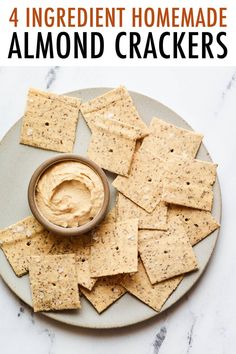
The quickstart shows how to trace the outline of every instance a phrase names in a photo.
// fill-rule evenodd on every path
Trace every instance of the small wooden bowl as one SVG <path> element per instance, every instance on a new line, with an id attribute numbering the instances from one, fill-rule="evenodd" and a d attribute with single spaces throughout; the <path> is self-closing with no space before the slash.
<path id="1" fill-rule="evenodd" d="M 32 176 L 28 188 L 28 200 L 31 211 L 35 218 L 48 230 L 55 234 L 63 236 L 77 236 L 86 233 L 90 231 L 94 228 L 99 225 L 106 215 L 109 203 L 110 197 L 110 191 L 108 181 L 106 176 L 104 172 L 97 164 L 90 160 L 81 156 L 73 154 L 62 154 L 49 159 L 42 163 L 36 170 Z M 47 219 L 39 210 L 36 201 L 36 188 L 39 180 L 45 171 L 53 165 L 66 161 L 73 161 L 85 164 L 93 170 L 101 179 L 104 189 L 104 199 L 103 204 L 99 212 L 92 220 L 85 224 L 77 227 L 67 228 L 54 224 Z"/>

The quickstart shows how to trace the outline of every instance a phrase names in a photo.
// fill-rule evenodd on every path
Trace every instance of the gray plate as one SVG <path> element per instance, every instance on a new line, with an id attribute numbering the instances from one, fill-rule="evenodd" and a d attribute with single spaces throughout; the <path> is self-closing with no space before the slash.
<path id="1" fill-rule="evenodd" d="M 4 138 L 0 144 L 0 228 L 6 227 L 29 215 L 30 212 L 27 201 L 27 189 L 30 178 L 35 169 L 46 159 L 52 156 L 56 155 L 56 153 L 21 145 L 19 143 L 21 121 L 18 121 L 11 129 Z M 157 313 L 129 294 L 126 294 L 100 316 L 93 308 L 86 299 L 82 298 L 82 309 L 78 311 L 70 311 L 49 313 L 45 313 L 45 315 L 56 320 L 69 324 L 82 327 L 97 328 L 111 328 L 129 325 L 143 321 L 157 315 Z M 162 311 L 168 308 L 181 298 L 196 282 L 203 272 L 210 258 L 216 242 L 219 231 L 215 230 L 211 235 L 194 247 L 199 262 L 200 270 L 186 276 L 177 289 L 171 296 L 165 304 Z M 139 112 L 144 121 L 148 124 L 153 116 L 157 116 L 180 127 L 191 129 L 187 123 L 179 116 L 168 108 L 157 101 L 143 95 L 134 92 L 130 92 L 133 98 Z M 1 250 L 0 255 L 0 270 L 2 278 L 17 296 L 30 306 L 32 306 L 28 275 L 18 279 L 8 263 L 4 255 Z M 76 142 L 74 152 L 86 157 L 86 152 L 90 137 L 90 132 L 84 120 L 80 116 L 77 132 Z M 84 101 L 90 99 L 107 91 L 107 88 L 95 88 L 76 91 L 68 94 L 74 96 L 79 97 Z M 214 188 L 214 198 L 213 215 L 219 222 L 221 215 L 221 196 L 219 183 L 217 179 Z M 198 158 L 209 161 L 211 161 L 209 154 L 204 146 L 202 145 L 198 154 Z M 115 192 L 113 187 L 111 187 L 112 197 L 111 204 L 114 203 L 114 196 Z M 111 174 L 109 174 L 110 182 L 115 177 Z"/>

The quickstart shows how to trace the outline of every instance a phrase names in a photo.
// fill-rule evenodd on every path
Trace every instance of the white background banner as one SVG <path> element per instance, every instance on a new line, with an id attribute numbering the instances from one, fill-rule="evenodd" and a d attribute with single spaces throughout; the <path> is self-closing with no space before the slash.
<path id="1" fill-rule="evenodd" d="M 132 66 L 231 66 L 236 65 L 236 2 L 232 0 L 186 0 L 161 0 L 157 1 L 129 0 L 99 1 L 93 0 L 87 1 L 71 0 L 45 1 L 9 0 L 1 7 L 0 18 L 1 44 L 0 59 L 0 66 L 42 66 L 46 65 L 71 66 L 117 66 L 121 65 Z M 190 8 L 193 12 L 195 21 L 193 27 L 181 26 L 183 7 L 188 14 Z M 200 7 L 206 23 L 201 22 L 198 27 L 195 26 Z M 167 7 L 170 21 L 164 18 L 164 27 L 160 25 Z M 210 12 L 210 25 L 215 21 L 216 25 L 211 27 L 207 23 L 207 16 Z M 223 8 L 221 23 L 219 18 L 220 8 Z M 131 23 L 135 12 L 135 26 Z M 110 9 L 107 14 L 105 7 Z M 140 20 L 143 26 L 139 28 Z"/>

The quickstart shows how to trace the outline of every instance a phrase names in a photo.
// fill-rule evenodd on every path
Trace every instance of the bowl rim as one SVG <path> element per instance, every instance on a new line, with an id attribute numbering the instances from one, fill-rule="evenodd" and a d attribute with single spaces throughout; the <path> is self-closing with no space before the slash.
<path id="1" fill-rule="evenodd" d="M 28 188 L 28 202 L 32 213 L 38 222 L 44 226 L 47 230 L 52 232 L 55 234 L 63 236 L 77 236 L 86 233 L 90 231 L 100 224 L 105 217 L 108 209 L 110 198 L 110 190 L 108 181 L 105 172 L 96 163 L 89 159 L 79 155 L 73 153 L 69 154 L 65 153 L 66 154 L 57 155 L 44 161 L 35 171 L 32 176 L 29 183 Z M 39 180 L 44 173 L 48 169 L 52 166 L 64 161 L 73 161 L 82 163 L 91 168 L 101 179 L 103 185 L 104 191 L 104 197 L 103 204 L 100 210 L 96 216 L 92 220 L 85 224 L 77 227 L 65 228 L 61 226 L 55 224 L 49 221 L 40 211 L 37 205 L 36 200 L 36 188 Z"/>

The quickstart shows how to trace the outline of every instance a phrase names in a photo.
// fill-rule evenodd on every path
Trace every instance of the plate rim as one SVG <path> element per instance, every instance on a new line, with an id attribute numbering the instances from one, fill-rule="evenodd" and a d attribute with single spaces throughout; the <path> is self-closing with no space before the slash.
<path id="1" fill-rule="evenodd" d="M 199 280 L 204 274 L 208 266 L 211 259 L 217 243 L 220 233 L 221 228 L 216 229 L 218 230 L 212 231 L 216 233 L 215 238 L 214 244 L 213 244 L 207 261 L 204 268 L 198 271 L 198 275 L 194 281 L 186 291 L 174 303 L 170 304 L 164 308 L 159 312 L 151 314 L 147 314 L 147 316 L 140 320 L 132 320 L 128 323 L 121 323 L 118 325 L 116 324 L 112 325 L 108 323 L 101 326 L 90 326 L 86 324 L 77 324 L 70 321 L 66 319 L 57 318 L 58 314 L 57 312 L 53 313 L 47 312 L 40 312 L 40 315 L 44 316 L 60 323 L 75 327 L 81 328 L 85 328 L 93 330 L 123 328 L 136 325 L 147 321 L 153 319 L 162 314 L 171 308 L 176 306 L 187 294 L 197 286 Z M 144 99 L 151 100 L 156 104 L 158 104 L 167 109 L 176 116 L 192 131 L 194 130 L 189 123 L 171 108 L 158 100 L 149 96 L 133 90 L 128 90 L 128 93 L 140 96 Z M 77 96 L 85 91 L 102 90 L 108 91 L 114 89 L 113 87 L 101 87 L 89 87 L 71 91 L 64 93 L 59 94 L 62 95 L 73 96 L 76 94 Z M 219 202 L 217 206 L 219 210 L 219 218 L 218 222 L 221 223 L 222 217 L 222 194 L 218 175 L 217 173 L 215 185 L 219 196 Z M 3 274 L 0 268 L 0 275 L 2 279 L 9 289 L 13 292 L 15 296 L 26 304 L 31 310 L 32 308 L 30 303 L 20 297 L 15 291 L 13 287 L 9 285 Z M 15 126 L 19 124 L 23 117 L 21 116 L 8 130 L 4 135 L 0 141 L 0 145 L 3 143 L 9 133 L 14 130 Z M 204 149 L 210 161 L 213 162 L 210 154 L 204 143 L 201 143 L 201 145 Z M 134 297 L 136 301 L 140 302 L 142 305 L 142 302 L 131 294 L 127 293 L 131 296 Z M 1 253 L 5 254 L 4 253 L 1 249 Z M 147 307 L 149 305 L 143 304 Z M 122 297 L 126 296 L 125 293 Z"/>

